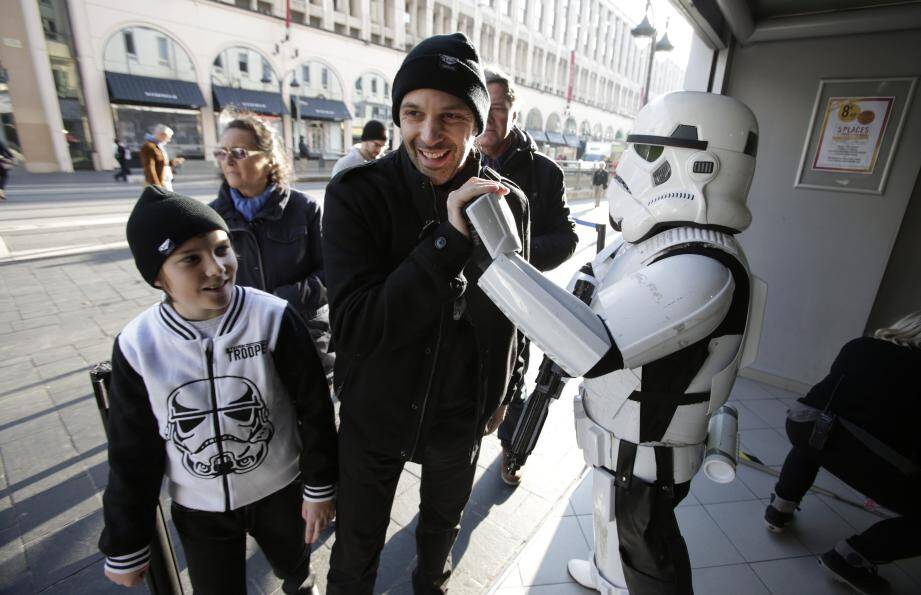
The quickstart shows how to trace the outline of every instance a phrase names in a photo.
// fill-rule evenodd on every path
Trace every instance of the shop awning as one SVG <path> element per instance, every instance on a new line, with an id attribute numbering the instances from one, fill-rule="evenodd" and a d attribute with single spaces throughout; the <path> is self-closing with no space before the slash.
<path id="1" fill-rule="evenodd" d="M 566 146 L 566 141 L 564 137 L 561 133 L 548 131 L 547 130 L 546 135 L 549 143 L 553 145 L 562 146 Z"/>
<path id="2" fill-rule="evenodd" d="M 197 109 L 206 105 L 204 97 L 196 83 L 187 81 L 149 77 L 122 73 L 106 72 L 106 79 L 111 103 L 154 105 Z"/>
<path id="3" fill-rule="evenodd" d="M 212 86 L 214 98 L 214 105 L 216 110 L 221 110 L 228 107 L 234 107 L 251 111 L 255 113 L 280 116 L 286 114 L 287 110 L 280 94 L 271 92 L 219 86 Z"/>
<path id="4" fill-rule="evenodd" d="M 299 105 L 295 106 L 296 108 L 295 112 L 301 119 L 312 120 L 341 121 L 350 120 L 352 117 L 347 107 L 342 101 L 319 98 L 310 98 L 298 97 Z M 299 115 L 297 111 L 299 108 Z"/>
<path id="5" fill-rule="evenodd" d="M 570 147 L 577 148 L 581 147 L 581 140 L 575 135 L 564 135 L 565 144 Z"/>
<path id="6" fill-rule="evenodd" d="M 536 129 L 526 129 L 526 132 L 538 143 L 549 143 L 546 133 L 542 130 Z"/>

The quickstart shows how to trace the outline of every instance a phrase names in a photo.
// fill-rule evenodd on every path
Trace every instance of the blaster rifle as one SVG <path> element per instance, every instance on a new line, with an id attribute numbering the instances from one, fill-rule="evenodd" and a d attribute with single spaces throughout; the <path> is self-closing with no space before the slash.
<path id="1" fill-rule="evenodd" d="M 533 450 L 539 437 L 548 413 L 549 406 L 552 401 L 558 399 L 568 378 L 565 372 L 548 357 L 544 354 L 536 380 L 535 388 L 524 405 L 511 440 L 509 461 L 507 471 L 512 474 L 522 467 Z M 573 294 L 586 304 L 590 304 L 594 289 L 592 284 L 584 280 L 576 280 Z"/>

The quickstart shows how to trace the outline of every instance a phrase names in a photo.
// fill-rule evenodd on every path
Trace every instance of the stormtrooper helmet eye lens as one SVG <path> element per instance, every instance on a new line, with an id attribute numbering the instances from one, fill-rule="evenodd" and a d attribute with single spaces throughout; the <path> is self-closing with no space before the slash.
<path id="1" fill-rule="evenodd" d="M 251 421 L 253 417 L 253 408 L 243 408 L 224 412 L 225 415 L 239 422 L 246 423 Z"/>
<path id="2" fill-rule="evenodd" d="M 195 429 L 199 425 L 205 420 L 205 416 L 199 417 L 192 417 L 178 420 L 178 424 L 180 428 L 183 433 L 188 433 Z"/>
<path id="3" fill-rule="evenodd" d="M 636 152 L 644 159 L 649 162 L 654 162 L 661 156 L 664 150 L 664 146 L 660 145 L 640 144 L 634 144 L 633 147 Z"/>

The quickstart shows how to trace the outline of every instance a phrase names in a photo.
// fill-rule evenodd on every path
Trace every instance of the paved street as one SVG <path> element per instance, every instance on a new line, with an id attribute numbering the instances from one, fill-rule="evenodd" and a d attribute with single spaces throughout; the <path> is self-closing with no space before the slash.
<path id="1" fill-rule="evenodd" d="M 96 543 L 101 527 L 101 494 L 106 482 L 105 440 L 88 379 L 88 368 L 109 357 L 113 339 L 126 322 L 159 297 L 139 278 L 124 242 L 124 223 L 141 186 L 114 183 L 106 172 L 40 176 L 14 172 L 8 201 L 0 204 L 0 593 L 109 593 L 126 592 L 104 581 Z M 515 491 L 499 482 L 497 468 L 498 443 L 493 436 L 485 439 L 473 493 L 454 552 L 456 568 L 452 592 L 484 593 L 523 547 L 545 516 L 578 478 L 584 464 L 573 440 L 571 401 L 576 384 L 572 382 L 551 412 L 542 442 L 527 465 L 525 482 Z M 378 592 L 406 593 L 415 555 L 412 534 L 418 507 L 418 469 L 410 464 L 400 481 L 377 587 Z M 251 593 L 275 593 L 280 587 L 261 555 L 254 551 L 249 560 L 249 584 Z M 218 181 L 206 170 L 177 179 L 176 189 L 205 201 L 214 196 Z M 562 284 L 594 251 L 594 230 L 579 225 L 581 241 L 578 255 L 553 275 Z M 313 557 L 322 588 L 333 535 L 326 534 Z M 321 199 L 324 183 L 304 183 L 297 186 Z M 590 201 L 574 201 L 576 214 L 590 207 Z"/>

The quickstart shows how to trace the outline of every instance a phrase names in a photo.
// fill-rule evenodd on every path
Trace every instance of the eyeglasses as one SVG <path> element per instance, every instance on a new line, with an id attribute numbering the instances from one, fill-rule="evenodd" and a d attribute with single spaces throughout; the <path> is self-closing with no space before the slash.
<path id="1" fill-rule="evenodd" d="M 238 161 L 244 160 L 253 155 L 265 152 L 264 151 L 252 150 L 240 147 L 234 147 L 232 148 L 222 148 L 214 150 L 213 153 L 214 158 L 219 161 L 224 161 L 229 156 Z"/>

